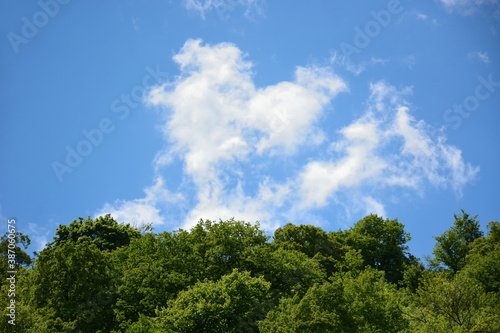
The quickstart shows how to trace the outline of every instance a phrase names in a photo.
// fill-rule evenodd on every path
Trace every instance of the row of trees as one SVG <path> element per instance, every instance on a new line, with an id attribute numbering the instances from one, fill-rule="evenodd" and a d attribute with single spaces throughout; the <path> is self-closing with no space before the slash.
<path id="1" fill-rule="evenodd" d="M 288 224 L 276 230 L 272 239 L 261 230 L 259 225 L 233 220 L 214 222 L 204 219 L 189 231 L 180 229 L 172 232 L 154 233 L 149 226 L 139 229 L 117 222 L 109 215 L 95 219 L 80 219 L 57 229 L 55 240 L 32 259 L 23 250 L 30 244 L 27 235 L 16 234 L 17 247 L 16 318 L 15 327 L 8 323 L 9 317 L 3 316 L 0 328 L 1 332 L 114 332 L 137 333 L 170 332 L 480 332 L 500 332 L 500 222 L 490 222 L 488 236 L 483 236 L 477 219 L 462 211 L 453 224 L 443 235 L 437 237 L 433 257 L 427 258 L 428 268 L 410 254 L 407 243 L 411 238 L 400 222 L 369 214 L 349 229 L 329 233 L 315 226 Z M 4 309 L 8 306 L 7 255 L 8 238 L 4 235 L 0 244 L 2 256 L 0 305 Z"/>

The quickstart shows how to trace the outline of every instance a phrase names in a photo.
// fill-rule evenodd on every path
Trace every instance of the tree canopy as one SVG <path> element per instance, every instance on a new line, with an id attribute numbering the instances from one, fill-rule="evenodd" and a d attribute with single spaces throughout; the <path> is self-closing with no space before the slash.
<path id="1" fill-rule="evenodd" d="M 57 229 L 55 239 L 33 258 L 23 251 L 29 244 L 29 237 L 17 233 L 13 242 L 3 237 L 0 246 L 4 260 L 8 257 L 8 247 L 14 242 L 19 255 L 18 273 L 15 288 L 17 323 L 14 327 L 5 318 L 0 324 L 0 331 L 37 333 L 82 332 L 105 333 L 214 332 L 494 332 L 500 332 L 500 222 L 489 222 L 487 237 L 482 234 L 478 220 L 462 211 L 451 227 L 436 239 L 435 255 L 427 268 L 411 254 L 407 244 L 411 237 L 398 220 L 369 215 L 355 223 L 349 229 L 327 232 L 317 226 L 289 223 L 276 230 L 272 238 L 256 223 L 234 220 L 202 220 L 189 230 L 180 229 L 168 232 L 144 232 L 128 224 L 120 224 L 109 215 L 94 219 L 79 219 Z M 5 310 L 10 302 L 10 281 L 1 285 L 0 306 Z"/>

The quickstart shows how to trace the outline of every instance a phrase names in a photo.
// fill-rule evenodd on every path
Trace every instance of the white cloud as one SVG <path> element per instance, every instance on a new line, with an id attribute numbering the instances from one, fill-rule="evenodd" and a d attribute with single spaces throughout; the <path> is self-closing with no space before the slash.
<path id="1" fill-rule="evenodd" d="M 117 200 L 111 204 L 107 203 L 99 210 L 94 214 L 94 218 L 100 216 L 111 214 L 112 217 L 119 222 L 131 223 L 141 225 L 141 224 L 152 223 L 155 225 L 160 225 L 165 223 L 165 219 L 160 213 L 159 207 L 169 204 L 182 202 L 183 198 L 180 194 L 171 194 L 165 187 L 163 177 L 158 177 L 153 186 L 149 187 L 144 190 L 146 195 L 144 198 L 136 199 L 128 201 L 126 200 Z"/>
<path id="2" fill-rule="evenodd" d="M 411 188 L 421 192 L 427 183 L 437 187 L 450 187 L 461 197 L 463 186 L 474 179 L 480 169 L 464 162 L 459 149 L 447 144 L 443 133 L 433 134 L 434 130 L 422 120 L 417 122 L 410 114 L 410 107 L 403 97 L 412 91 L 408 89 L 401 91 L 383 82 L 378 82 L 370 86 L 372 93 L 367 111 L 364 116 L 339 131 L 341 139 L 330 144 L 337 153 L 336 157 L 326 161 L 312 161 L 305 166 L 300 176 L 299 185 L 300 201 L 304 209 L 323 206 L 329 203 L 329 199 L 341 190 L 345 191 L 356 190 L 363 185 L 368 188 L 401 187 Z M 374 198 L 364 200 L 366 207 L 381 210 L 383 206 L 374 204 Z"/>
<path id="3" fill-rule="evenodd" d="M 311 68 L 297 67 L 295 82 L 283 82 L 259 89 L 254 86 L 251 76 L 251 62 L 245 61 L 240 50 L 232 44 L 222 43 L 214 46 L 202 45 L 200 40 L 188 40 L 174 59 L 180 66 L 182 73 L 174 85 L 169 84 L 153 89 L 149 99 L 150 104 L 167 108 L 168 119 L 164 127 L 164 133 L 173 144 L 173 148 L 164 154 L 181 154 L 185 160 L 187 173 L 194 176 L 209 175 L 211 168 L 221 161 L 239 160 L 256 151 L 259 155 L 277 148 L 284 148 L 287 153 L 292 153 L 313 134 L 314 124 L 323 109 L 336 94 L 347 89 L 345 83 L 326 68 Z M 158 156 L 157 161 L 169 161 L 170 157 Z"/>
<path id="4" fill-rule="evenodd" d="M 165 139 L 166 148 L 159 152 L 153 162 L 158 179 L 154 185 L 146 189 L 144 198 L 127 201 L 118 200 L 101 208 L 100 214 L 110 213 L 118 219 L 128 222 L 152 222 L 162 224 L 170 210 L 180 206 L 184 207 L 182 228 L 191 228 L 200 218 L 213 220 L 232 218 L 249 221 L 261 221 L 264 228 L 270 230 L 291 217 L 310 216 L 315 209 L 333 203 L 345 208 L 347 217 L 353 212 L 386 214 L 381 192 L 385 189 L 395 189 L 423 194 L 429 185 L 438 188 L 452 188 L 459 197 L 464 186 L 474 179 L 479 170 L 464 161 L 458 148 L 447 144 L 444 132 L 432 128 L 422 120 L 417 121 L 411 113 L 411 106 L 406 99 L 412 92 L 412 88 L 398 89 L 382 81 L 372 84 L 364 113 L 333 134 L 325 133 L 321 121 L 326 118 L 334 125 L 335 117 L 329 114 L 331 101 L 339 93 L 347 90 L 347 85 L 328 68 L 312 67 L 296 67 L 294 79 L 256 88 L 252 78 L 252 64 L 234 44 L 205 45 L 199 40 L 188 40 L 174 59 L 180 69 L 180 75 L 171 82 L 154 88 L 147 99 L 150 105 L 158 107 L 162 116 L 161 129 Z M 170 193 L 162 180 L 165 170 L 175 159 L 183 162 L 183 178 L 177 194 Z M 292 161 L 293 168 L 284 176 L 278 174 L 289 166 L 285 161 Z M 303 153 L 313 151 L 305 160 Z"/>
<path id="5" fill-rule="evenodd" d="M 294 81 L 285 81 L 262 88 L 255 87 L 252 79 L 251 64 L 237 47 L 228 43 L 221 43 L 213 46 L 202 44 L 201 40 L 188 40 L 174 59 L 181 69 L 181 73 L 175 82 L 160 86 L 152 90 L 148 99 L 148 104 L 161 107 L 164 111 L 164 121 L 162 129 L 169 148 L 157 154 L 155 161 L 155 170 L 160 173 L 161 168 L 177 157 L 184 161 L 184 174 L 193 181 L 198 194 L 197 203 L 186 219 L 185 226 L 191 225 L 203 216 L 231 217 L 253 219 L 265 219 L 270 217 L 269 213 L 288 191 L 285 185 L 269 185 L 268 181 L 258 179 L 259 192 L 253 198 L 248 196 L 238 187 L 231 189 L 223 178 L 228 175 L 239 181 L 243 178 L 240 171 L 234 168 L 235 164 L 257 158 L 279 154 L 292 155 L 303 145 L 319 145 L 325 138 L 317 124 L 319 118 L 329 105 L 331 99 L 340 92 L 348 90 L 346 84 L 328 68 L 310 67 L 297 67 Z M 152 220 L 162 224 L 161 212 L 156 206 L 162 200 L 157 197 L 156 190 L 145 198 L 131 201 L 118 201 L 111 205 L 107 204 L 101 211 L 133 219 Z"/>
<path id="6" fill-rule="evenodd" d="M 245 194 L 240 183 L 234 190 L 225 192 L 221 191 L 218 195 L 209 197 L 201 196 L 199 202 L 186 219 L 183 228 L 187 229 L 192 227 L 201 219 L 207 219 L 216 220 L 220 219 L 225 220 L 233 217 L 250 222 L 260 221 L 263 229 L 269 231 L 276 229 L 280 224 L 276 216 L 290 192 L 290 187 L 285 184 L 271 184 L 267 178 L 259 186 L 257 194 L 253 197 Z"/>
<path id="7" fill-rule="evenodd" d="M 363 201 L 365 208 L 365 212 L 363 213 L 367 215 L 371 214 L 375 214 L 379 216 L 386 216 L 386 213 L 383 204 L 374 199 L 373 197 L 369 196 L 365 196 L 364 198 L 363 196 Z"/>

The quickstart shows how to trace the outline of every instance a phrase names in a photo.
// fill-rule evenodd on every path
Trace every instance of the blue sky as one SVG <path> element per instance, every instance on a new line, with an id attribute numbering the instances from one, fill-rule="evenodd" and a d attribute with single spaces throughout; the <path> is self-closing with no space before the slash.
<path id="1" fill-rule="evenodd" d="M 97 1 L 42 0 L 38 2 L 6 2 L 1 4 L 0 157 L 0 218 L 17 218 L 17 230 L 32 237 L 31 251 L 40 250 L 53 236 L 58 224 L 67 224 L 78 218 L 110 213 L 119 221 L 140 224 L 152 221 L 157 232 L 191 227 L 200 219 L 236 219 L 259 222 L 269 232 L 287 223 L 318 225 L 326 230 L 346 229 L 370 212 L 399 220 L 411 234 L 410 251 L 418 257 L 431 254 L 435 237 L 451 226 L 454 214 L 463 209 L 479 218 L 482 226 L 499 219 L 500 109 L 500 5 L 498 0 L 370 1 L 159 0 Z"/>

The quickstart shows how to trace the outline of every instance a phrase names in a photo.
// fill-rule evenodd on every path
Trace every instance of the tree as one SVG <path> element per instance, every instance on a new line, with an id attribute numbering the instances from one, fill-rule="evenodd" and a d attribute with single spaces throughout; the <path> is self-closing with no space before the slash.
<path id="1" fill-rule="evenodd" d="M 164 232 L 160 234 L 149 233 L 137 239 L 133 239 L 129 246 L 118 249 L 112 253 L 112 259 L 120 277 L 117 283 L 117 299 L 114 310 L 117 321 L 121 329 L 125 329 L 134 322 L 140 319 L 140 315 L 154 317 L 156 307 L 166 307 L 168 301 L 174 299 L 180 291 L 195 283 L 198 279 L 202 279 L 203 272 L 201 259 L 197 255 L 188 232 L 180 230 L 173 232 Z"/>
<path id="2" fill-rule="evenodd" d="M 346 273 L 336 273 L 327 283 L 317 284 L 310 288 L 302 299 L 297 294 L 292 298 L 283 299 L 277 308 L 269 312 L 265 319 L 258 324 L 261 333 L 292 332 L 312 333 L 317 332 L 395 332 L 400 331 L 406 327 L 407 323 L 402 316 L 402 311 L 399 305 L 395 287 L 387 283 L 383 276 L 383 272 L 377 271 L 371 268 L 367 268 L 358 274 Z"/>
<path id="3" fill-rule="evenodd" d="M 108 332 L 114 325 L 112 308 L 114 297 L 114 282 L 108 259 L 109 253 L 99 250 L 95 243 L 88 241 L 80 241 L 77 245 L 72 241 L 67 241 L 54 248 L 47 248 L 42 250 L 35 263 L 35 267 L 30 270 L 29 281 L 32 286 L 31 306 L 37 311 L 36 321 L 33 325 L 37 332 L 55 331 L 102 332 Z M 40 330 L 43 325 L 46 329 Z"/>
<path id="4" fill-rule="evenodd" d="M 500 222 L 490 222 L 487 227 L 489 231 L 487 238 L 482 237 L 475 240 L 472 245 L 472 248 L 466 258 L 466 264 L 463 270 L 471 277 L 480 283 L 486 292 L 494 293 L 500 302 Z"/>
<path id="5" fill-rule="evenodd" d="M 476 221 L 477 215 L 472 217 L 463 210 L 460 216 L 454 214 L 455 221 L 452 227 L 444 232 L 441 236 L 434 237 L 437 242 L 433 250 L 434 258 L 428 261 L 432 267 L 438 268 L 442 265 L 444 265 L 453 272 L 455 273 L 462 269 L 466 263 L 466 258 L 471 248 L 472 243 L 477 239 L 483 236 L 483 232 L 480 229 L 479 221 Z"/>
<path id="6" fill-rule="evenodd" d="M 142 233 L 138 229 L 131 227 L 130 224 L 120 224 L 112 218 L 109 213 L 103 217 L 101 216 L 93 220 L 89 217 L 85 220 L 81 217 L 68 225 L 59 225 L 56 231 L 56 236 L 53 241 L 47 247 L 57 247 L 66 241 L 70 241 L 77 243 L 89 241 L 97 246 L 101 250 L 113 250 L 119 247 L 130 244 L 131 239 L 140 237 Z"/>
<path id="7" fill-rule="evenodd" d="M 341 255 L 340 249 L 341 245 L 320 228 L 310 225 L 304 225 L 302 224 L 298 226 L 288 223 L 282 228 L 275 229 L 273 240 L 273 245 L 289 250 L 293 250 L 301 252 L 308 256 L 309 258 L 313 258 L 318 261 L 329 276 L 334 272 L 334 261 L 339 259 Z"/>
<path id="8" fill-rule="evenodd" d="M 5 278 L 7 271 L 21 271 L 20 267 L 26 267 L 32 264 L 32 258 L 23 250 L 27 249 L 31 242 L 29 237 L 19 232 L 6 232 L 0 239 L 0 280 L 1 278 L 0 286 L 5 283 L 6 283 Z M 14 258 L 14 262 L 13 267 L 9 267 L 9 262 L 10 258 Z M 22 245 L 23 249 L 18 245 Z"/>
<path id="9" fill-rule="evenodd" d="M 445 273 L 428 272 L 417 292 L 412 297 L 411 303 L 406 310 L 406 316 L 410 321 L 411 332 L 500 332 L 500 312 L 495 307 L 492 295 L 485 293 L 483 288 L 467 275 L 460 273 L 450 277 Z"/>
<path id="10" fill-rule="evenodd" d="M 293 250 L 287 250 L 281 247 L 274 247 L 269 244 L 248 249 L 246 269 L 252 272 L 252 276 L 263 276 L 267 281 L 271 282 L 271 292 L 273 301 L 278 302 L 279 298 L 284 297 L 290 297 L 296 294 L 303 296 L 308 289 L 316 283 L 322 282 L 327 279 L 325 272 L 317 261 L 307 257 L 304 253 Z"/>
<path id="11" fill-rule="evenodd" d="M 213 222 L 209 220 L 200 220 L 198 224 L 191 229 L 189 238 L 191 245 L 203 264 L 203 278 L 217 280 L 222 276 L 231 273 L 233 269 L 241 267 L 244 262 L 247 249 L 264 244 L 270 239 L 259 228 L 260 226 L 258 222 L 253 225 L 251 223 L 240 221 L 235 221 L 233 218 L 226 221 Z"/>
<path id="12" fill-rule="evenodd" d="M 209 333 L 214 332 L 258 332 L 257 321 L 263 318 L 270 304 L 268 300 L 269 296 L 270 283 L 261 278 L 251 277 L 250 272 L 239 272 L 236 268 L 231 274 L 223 276 L 219 281 L 208 281 L 200 282 L 180 293 L 176 299 L 169 302 L 168 307 L 159 311 L 155 320 L 156 325 L 165 331 L 193 333 L 204 332 Z"/>
<path id="13" fill-rule="evenodd" d="M 404 225 L 396 219 L 392 220 L 386 219 L 373 214 L 365 217 L 356 223 L 347 231 L 335 233 L 333 236 L 341 243 L 360 251 L 364 260 L 364 264 L 385 272 L 387 281 L 395 283 L 403 279 L 404 272 L 408 265 L 412 265 L 416 264 L 416 259 L 409 253 L 409 249 L 406 243 L 411 240 L 410 234 L 404 231 Z"/>
<path id="14" fill-rule="evenodd" d="M 265 244 L 268 239 L 259 228 L 258 223 L 254 225 L 244 222 L 231 219 L 226 221 L 213 222 L 209 220 L 201 221 L 189 231 L 180 229 L 176 231 L 157 234 L 148 233 L 139 238 L 132 241 L 129 246 L 114 251 L 112 257 L 121 276 L 118 283 L 118 297 L 115 307 L 116 320 L 120 323 L 120 328 L 125 329 L 140 318 L 140 314 L 150 317 L 154 317 L 156 307 L 166 307 L 168 301 L 175 299 L 180 291 L 184 290 L 198 281 L 210 280 L 217 281 L 224 275 L 230 274 L 235 268 L 242 269 L 249 266 L 248 257 L 252 255 L 254 248 Z"/>

